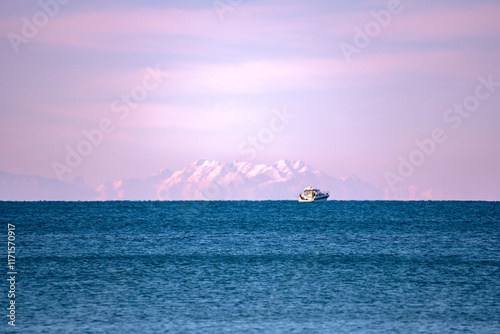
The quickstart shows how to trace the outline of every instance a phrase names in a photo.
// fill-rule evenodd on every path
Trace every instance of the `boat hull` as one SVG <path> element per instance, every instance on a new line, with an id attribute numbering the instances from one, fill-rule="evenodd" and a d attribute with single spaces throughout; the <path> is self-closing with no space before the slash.
<path id="1" fill-rule="evenodd" d="M 327 200 L 329 196 L 323 196 L 319 198 L 308 199 L 304 199 L 300 198 L 299 201 L 300 202 L 323 202 L 327 201 Z"/>

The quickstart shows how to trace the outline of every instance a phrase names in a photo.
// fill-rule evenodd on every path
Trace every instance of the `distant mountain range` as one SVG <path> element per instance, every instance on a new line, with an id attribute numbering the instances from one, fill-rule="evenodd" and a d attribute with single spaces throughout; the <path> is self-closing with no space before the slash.
<path id="1" fill-rule="evenodd" d="M 162 170 L 145 179 L 127 178 L 101 184 L 94 189 L 89 189 L 84 185 L 83 180 L 78 178 L 73 183 L 66 183 L 53 179 L 0 172 L 0 200 L 268 200 L 294 200 L 305 187 L 311 186 L 330 191 L 330 199 L 355 200 L 377 200 L 384 199 L 384 189 L 363 181 L 355 176 L 341 179 L 330 176 L 312 168 L 302 161 L 281 160 L 271 165 L 259 164 L 244 161 L 224 162 L 202 159 L 192 163 L 182 170 L 176 171 Z"/>
<path id="2" fill-rule="evenodd" d="M 64 182 L 54 179 L 37 176 L 22 175 L 9 173 L 0 171 L 0 200 L 27 201 L 50 200 L 65 200 L 69 201 L 80 200 L 92 200 L 97 198 L 98 194 L 96 191 L 87 188 L 83 182 L 83 178 L 78 177 L 71 183 Z"/>

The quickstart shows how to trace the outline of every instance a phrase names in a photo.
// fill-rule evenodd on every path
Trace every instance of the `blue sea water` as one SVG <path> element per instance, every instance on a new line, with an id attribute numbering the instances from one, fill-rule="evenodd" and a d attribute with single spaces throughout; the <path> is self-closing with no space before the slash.
<path id="1" fill-rule="evenodd" d="M 6 260 L 7 224 L 14 224 L 16 229 L 16 327 L 9 326 L 4 315 L 0 331 L 28 333 L 500 333 L 500 202 L 397 202 L 375 201 L 329 201 L 325 203 L 300 203 L 292 201 L 233 201 L 181 202 L 0 202 L 4 256 Z M 8 282 L 3 278 L 1 308 L 6 316 Z"/>

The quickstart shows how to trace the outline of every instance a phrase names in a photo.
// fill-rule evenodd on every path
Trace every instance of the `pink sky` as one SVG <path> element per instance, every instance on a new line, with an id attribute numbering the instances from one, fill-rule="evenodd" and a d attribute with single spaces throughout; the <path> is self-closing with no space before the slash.
<path id="1" fill-rule="evenodd" d="M 0 4 L 1 62 L 0 86 L 3 105 L 1 111 L 0 171 L 57 178 L 53 162 L 64 164 L 68 146 L 74 149 L 86 138 L 82 131 L 98 128 L 101 121 L 109 119 L 114 126 L 78 165 L 63 173 L 62 178 L 68 182 L 81 174 L 92 187 L 124 177 L 145 177 L 163 168 L 181 169 L 199 157 L 227 161 L 248 159 L 239 147 L 251 136 L 256 136 L 269 126 L 277 110 L 286 110 L 295 116 L 257 152 L 254 162 L 270 163 L 280 159 L 301 160 L 335 177 L 357 176 L 364 180 L 387 188 L 389 198 L 399 198 L 397 192 L 410 189 L 416 198 L 500 200 L 500 83 L 489 91 L 479 78 L 500 82 L 500 3 L 492 1 L 400 1 L 388 22 L 348 61 L 341 49 L 342 43 L 355 46 L 356 32 L 375 22 L 372 12 L 387 11 L 389 1 L 359 1 L 339 4 L 332 1 L 244 1 L 227 7 L 221 18 L 211 1 L 157 1 L 102 3 L 96 1 L 59 3 L 55 0 L 42 0 L 52 12 L 48 16 L 38 2 L 5 1 Z M 407 160 L 418 147 L 414 141 L 431 138 L 435 128 L 442 129 L 446 138 L 407 176 L 398 175 L 400 157 Z M 488 94 L 458 126 L 445 117 L 447 110 L 475 96 L 478 85 Z M 49 18 L 32 35 L 26 36 L 26 21 L 35 24 L 45 16 Z M 140 99 L 123 102 L 123 96 L 147 92 Z M 393 188 L 387 178 L 388 172 L 400 177 Z"/>

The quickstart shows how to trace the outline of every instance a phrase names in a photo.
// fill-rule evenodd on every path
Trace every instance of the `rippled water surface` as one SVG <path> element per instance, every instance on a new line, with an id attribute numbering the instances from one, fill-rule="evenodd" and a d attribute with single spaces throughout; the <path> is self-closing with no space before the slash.
<path id="1" fill-rule="evenodd" d="M 322 203 L 228 201 L 224 202 L 0 202 L 0 208 L 5 247 L 7 243 L 7 223 L 16 224 L 17 275 L 17 313 L 15 333 L 178 333 L 381 333 L 500 333 L 500 202 L 384 202 L 330 201 Z M 3 282 L 1 302 L 6 308 L 8 283 Z M 0 328 L 11 331 L 5 316 Z"/>

